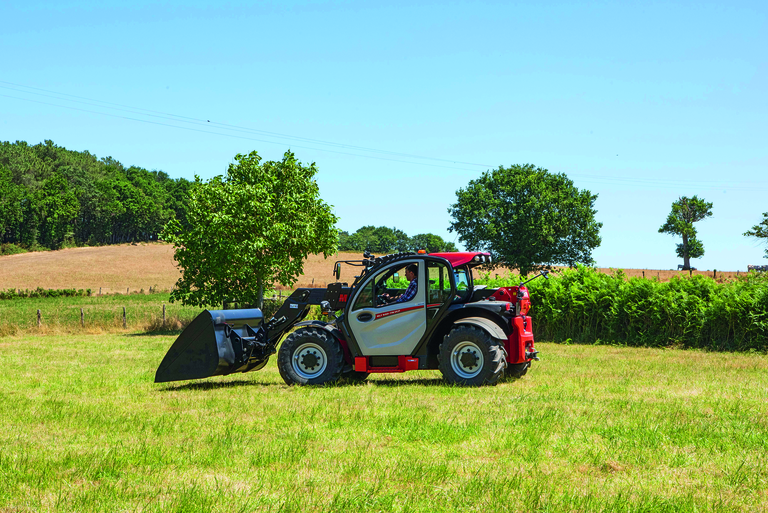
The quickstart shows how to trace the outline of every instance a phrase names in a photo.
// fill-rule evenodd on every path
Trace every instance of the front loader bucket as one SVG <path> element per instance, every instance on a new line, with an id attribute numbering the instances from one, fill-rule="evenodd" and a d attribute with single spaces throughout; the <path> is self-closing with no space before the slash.
<path id="1" fill-rule="evenodd" d="M 206 310 L 197 316 L 180 335 L 173 344 L 157 369 L 155 379 L 156 383 L 204 378 L 257 369 L 263 367 L 270 354 L 263 354 L 266 339 L 262 325 L 263 315 L 260 309 L 241 309 L 239 310 Z"/>

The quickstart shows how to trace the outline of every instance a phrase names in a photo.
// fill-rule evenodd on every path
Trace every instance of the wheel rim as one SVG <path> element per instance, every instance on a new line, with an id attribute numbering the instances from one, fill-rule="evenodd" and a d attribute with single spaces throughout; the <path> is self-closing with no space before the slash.
<path id="1" fill-rule="evenodd" d="M 464 341 L 456 345 L 451 355 L 451 364 L 453 371 L 462 378 L 467 379 L 473 378 L 479 374 L 483 368 L 484 360 L 483 352 L 478 345 L 468 341 Z"/>
<path id="2" fill-rule="evenodd" d="M 294 351 L 292 361 L 292 366 L 295 372 L 304 379 L 311 379 L 318 376 L 323 373 L 327 366 L 327 357 L 325 352 L 322 347 L 314 343 L 305 343 L 300 346 Z"/>

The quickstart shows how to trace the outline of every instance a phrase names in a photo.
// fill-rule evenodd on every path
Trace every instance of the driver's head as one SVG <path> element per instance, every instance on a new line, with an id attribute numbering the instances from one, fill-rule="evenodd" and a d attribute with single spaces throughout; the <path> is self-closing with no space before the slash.
<path id="1" fill-rule="evenodd" d="M 416 264 L 411 264 L 406 267 L 406 278 L 410 281 L 414 280 L 416 278 L 418 270 L 418 265 Z"/>

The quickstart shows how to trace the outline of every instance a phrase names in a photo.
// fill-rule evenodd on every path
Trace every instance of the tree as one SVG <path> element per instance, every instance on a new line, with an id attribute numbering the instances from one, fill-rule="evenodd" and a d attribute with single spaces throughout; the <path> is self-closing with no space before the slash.
<path id="1" fill-rule="evenodd" d="M 182 270 L 182 275 L 171 295 L 171 300 L 194 306 L 217 304 L 227 300 L 263 305 L 264 289 L 276 283 L 291 287 L 303 270 L 303 264 L 308 255 L 322 253 L 326 257 L 335 251 L 338 239 L 337 220 L 331 209 L 319 196 L 319 189 L 314 177 L 317 172 L 315 164 L 305 166 L 298 162 L 292 152 L 287 151 L 281 161 L 262 161 L 255 151 L 247 155 L 237 154 L 225 177 L 218 176 L 205 183 L 197 176 L 192 187 L 187 216 L 190 228 L 184 231 L 179 221 L 173 218 L 166 226 L 161 237 L 175 245 L 175 258 Z"/>
<path id="2" fill-rule="evenodd" d="M 659 228 L 659 233 L 666 233 L 682 237 L 683 243 L 677 245 L 677 256 L 684 259 L 683 270 L 690 270 L 690 258 L 701 258 L 704 254 L 704 245 L 697 237 L 697 230 L 692 224 L 712 216 L 712 203 L 702 200 L 695 195 L 691 198 L 681 197 L 672 204 L 672 209 L 664 225 Z"/>
<path id="3" fill-rule="evenodd" d="M 768 212 L 762 213 L 763 218 L 762 222 L 754 226 L 749 230 L 742 235 L 749 236 L 764 239 L 767 244 L 768 242 Z M 768 258 L 768 249 L 766 249 L 764 258 Z"/>
<path id="4" fill-rule="evenodd" d="M 430 233 L 425 234 L 418 234 L 411 238 L 411 247 L 413 251 L 424 250 L 428 253 L 456 251 L 455 245 L 451 242 L 445 242 L 440 236 Z"/>
<path id="5" fill-rule="evenodd" d="M 25 196 L 25 187 L 13 184 L 11 171 L 0 164 L 0 242 L 6 242 L 9 235 L 17 231 L 23 219 L 23 206 L 22 201 Z"/>
<path id="6" fill-rule="evenodd" d="M 448 231 L 456 231 L 462 243 L 470 250 L 482 250 L 491 252 L 495 264 L 513 267 L 523 274 L 554 264 L 573 266 L 577 263 L 592 264 L 591 251 L 600 245 L 599 230 L 603 223 L 596 222 L 594 204 L 597 197 L 586 190 L 579 190 L 565 174 L 554 174 L 544 169 L 528 164 L 503 167 L 483 173 L 480 178 L 470 181 L 467 187 L 456 191 L 457 201 L 448 210 L 453 219 Z"/>
<path id="7" fill-rule="evenodd" d="M 65 242 L 71 242 L 73 237 L 73 226 L 79 211 L 79 203 L 74 192 L 70 189 L 66 180 L 60 173 L 54 173 L 44 181 L 42 186 L 36 192 L 35 202 L 37 206 L 40 221 L 39 228 L 39 241 L 42 245 L 55 249 Z"/>

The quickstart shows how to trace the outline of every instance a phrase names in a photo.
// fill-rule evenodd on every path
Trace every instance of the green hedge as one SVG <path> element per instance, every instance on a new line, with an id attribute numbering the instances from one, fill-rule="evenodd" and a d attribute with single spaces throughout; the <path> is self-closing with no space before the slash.
<path id="1" fill-rule="evenodd" d="M 66 297 L 91 296 L 91 289 L 45 289 L 38 287 L 37 289 L 29 290 L 25 290 L 9 289 L 5 291 L 0 291 L 0 300 L 4 300 L 20 298 L 51 298 Z"/>
<path id="2" fill-rule="evenodd" d="M 752 273 L 730 282 L 720 283 L 705 276 L 673 277 L 669 282 L 640 278 L 627 279 L 621 270 L 612 275 L 602 274 L 591 268 L 579 267 L 556 274 L 548 280 L 540 278 L 530 283 L 534 332 L 537 339 L 581 343 L 615 343 L 636 346 L 677 346 L 718 350 L 768 350 L 768 276 Z M 492 287 L 507 286 L 519 283 L 519 276 L 493 280 L 487 275 L 478 281 Z"/>

